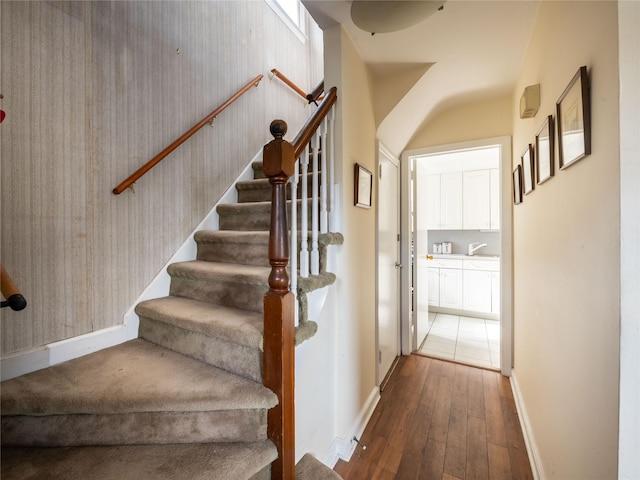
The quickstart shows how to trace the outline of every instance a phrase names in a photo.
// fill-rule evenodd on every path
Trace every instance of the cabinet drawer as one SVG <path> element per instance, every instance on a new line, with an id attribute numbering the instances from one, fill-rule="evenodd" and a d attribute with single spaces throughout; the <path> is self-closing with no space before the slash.
<path id="1" fill-rule="evenodd" d="M 434 268 L 449 268 L 462 269 L 463 261 L 458 259 L 449 259 L 435 258 L 429 261 L 429 267 Z"/>
<path id="2" fill-rule="evenodd" d="M 475 270 L 492 271 L 496 272 L 500 271 L 500 260 L 463 260 L 463 270 Z"/>

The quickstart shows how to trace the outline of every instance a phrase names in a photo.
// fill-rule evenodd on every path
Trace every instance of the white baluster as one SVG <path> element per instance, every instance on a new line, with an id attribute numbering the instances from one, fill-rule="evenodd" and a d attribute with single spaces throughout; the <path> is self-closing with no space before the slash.
<path id="1" fill-rule="evenodd" d="M 327 141 L 328 119 L 325 117 L 322 124 L 321 142 L 322 140 L 320 175 L 321 173 L 320 190 L 320 233 L 327 233 L 328 231 L 327 193 Z"/>
<path id="2" fill-rule="evenodd" d="M 318 201 L 319 197 L 318 174 L 318 161 L 319 139 L 319 133 L 317 130 L 313 136 L 311 141 L 312 155 L 312 233 L 312 240 L 310 258 L 311 265 L 310 266 L 312 275 L 316 275 L 319 274 L 319 257 L 318 234 L 319 208 Z"/>
<path id="3" fill-rule="evenodd" d="M 298 258 L 297 239 L 297 194 L 298 184 L 299 162 L 296 160 L 294 171 L 294 173 L 290 179 L 291 189 L 291 200 L 292 198 L 291 208 L 290 231 L 289 229 L 290 239 L 290 291 L 297 297 Z M 298 326 L 298 315 L 297 300 L 295 303 L 295 319 L 294 324 Z"/>
<path id="4" fill-rule="evenodd" d="M 335 129 L 335 104 L 329 112 L 329 127 L 327 143 L 328 147 L 327 157 L 327 161 L 329 172 L 329 228 L 331 232 L 337 232 L 337 224 L 335 200 L 335 192 L 334 188 L 335 182 L 335 163 L 334 159 Z"/>
<path id="5" fill-rule="evenodd" d="M 300 159 L 302 169 L 301 174 L 301 222 L 300 231 L 301 237 L 300 260 L 300 276 L 305 278 L 309 276 L 309 262 L 308 239 L 308 192 L 307 181 L 309 158 L 309 145 L 307 145 Z"/>

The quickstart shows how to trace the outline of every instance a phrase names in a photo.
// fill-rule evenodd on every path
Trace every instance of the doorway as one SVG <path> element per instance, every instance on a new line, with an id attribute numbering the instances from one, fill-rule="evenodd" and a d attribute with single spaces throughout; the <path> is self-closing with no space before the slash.
<path id="1" fill-rule="evenodd" d="M 511 209 L 511 148 L 509 136 L 448 145 L 409 151 L 402 155 L 403 182 L 413 194 L 411 198 L 403 198 L 403 233 L 412 239 L 411 244 L 403 244 L 402 262 L 411 262 L 413 275 L 403 275 L 403 284 L 412 289 L 412 295 L 403 295 L 403 310 L 402 329 L 409 334 L 410 341 L 402 343 L 403 353 L 440 347 L 438 357 L 498 369 L 508 377 L 512 366 Z M 486 353 L 478 352 L 483 342 Z M 496 186 L 491 197 L 490 183 Z M 478 362 L 472 362 L 473 356 L 478 357 Z"/>
<path id="2" fill-rule="evenodd" d="M 384 380 L 390 372 L 400 352 L 400 273 L 402 266 L 400 262 L 400 168 L 399 161 L 379 143 L 378 163 L 377 228 L 377 343 L 377 384 L 382 386 Z"/>

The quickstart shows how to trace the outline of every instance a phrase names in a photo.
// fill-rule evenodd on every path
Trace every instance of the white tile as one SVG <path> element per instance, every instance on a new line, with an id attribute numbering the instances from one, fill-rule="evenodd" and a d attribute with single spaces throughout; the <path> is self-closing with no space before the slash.
<path id="1" fill-rule="evenodd" d="M 464 357 L 473 358 L 487 362 L 490 362 L 490 354 L 488 349 L 482 349 L 470 347 L 460 346 L 457 346 L 455 351 L 456 357 L 459 355 Z"/>
<path id="2" fill-rule="evenodd" d="M 455 343 L 441 342 L 427 339 L 423 346 L 421 351 L 426 352 L 434 352 L 445 353 L 453 355 L 455 351 L 456 347 Z"/>
<path id="3" fill-rule="evenodd" d="M 440 324 L 444 324 L 453 326 L 457 327 L 459 323 L 459 317 L 455 315 L 443 314 L 437 314 L 434 322 L 436 325 Z"/>
<path id="4" fill-rule="evenodd" d="M 470 339 L 464 338 L 459 336 L 457 340 L 457 346 L 469 347 L 484 350 L 489 350 L 489 344 L 485 341 L 474 339 Z"/>
<path id="5" fill-rule="evenodd" d="M 488 341 L 488 339 L 485 329 L 469 328 L 460 327 L 458 331 L 458 336 L 462 338 L 472 339 L 476 339 L 486 341 Z"/>
<path id="6" fill-rule="evenodd" d="M 432 357 L 441 359 L 446 360 L 454 360 L 454 354 L 452 353 L 447 353 L 435 351 L 431 351 L 421 350 L 421 353 Z"/>

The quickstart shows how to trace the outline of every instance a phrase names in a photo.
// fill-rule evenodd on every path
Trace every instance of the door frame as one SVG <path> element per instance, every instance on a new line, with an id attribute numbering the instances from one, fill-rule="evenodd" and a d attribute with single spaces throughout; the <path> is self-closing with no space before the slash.
<path id="1" fill-rule="evenodd" d="M 402 174 L 401 161 L 386 147 L 378 139 L 376 142 L 376 170 L 375 175 L 379 177 L 376 186 L 377 190 L 376 197 L 376 264 L 375 268 L 376 274 L 376 285 L 375 289 L 376 293 L 375 327 L 376 343 L 375 355 L 376 385 L 381 386 L 385 378 L 393 371 L 396 361 L 393 362 L 388 372 L 381 376 L 380 370 L 379 353 L 380 349 L 379 332 L 379 250 L 380 246 L 379 237 L 379 214 L 380 184 L 379 179 L 380 172 L 379 168 L 382 155 L 398 168 L 398 192 L 401 201 L 402 195 Z M 401 308 L 403 295 L 402 290 L 402 273 L 404 269 L 401 266 L 398 278 L 398 296 L 399 304 L 397 305 L 398 315 L 398 323 L 397 327 L 398 339 L 396 350 L 396 357 L 401 354 L 402 336 L 401 326 L 402 322 L 402 313 Z M 401 218 L 402 206 L 400 202 L 398 231 L 402 237 L 402 225 Z M 400 241 L 398 260 L 402 265 L 406 265 L 401 261 L 402 255 L 402 241 Z"/>
<path id="2" fill-rule="evenodd" d="M 513 237 L 512 216 L 513 206 L 511 198 L 512 166 L 512 144 L 510 135 L 470 141 L 453 143 L 404 151 L 401 160 L 401 263 L 408 267 L 412 261 L 411 255 L 412 225 L 409 194 L 411 190 L 413 158 L 421 156 L 459 150 L 479 148 L 496 145 L 500 147 L 500 187 L 501 238 L 500 254 L 501 302 L 501 373 L 505 376 L 510 376 L 513 364 Z M 402 353 L 407 356 L 417 348 L 415 318 L 413 314 L 411 289 L 412 277 L 410 268 L 404 268 L 401 274 L 401 290 L 402 300 L 401 327 Z"/>

